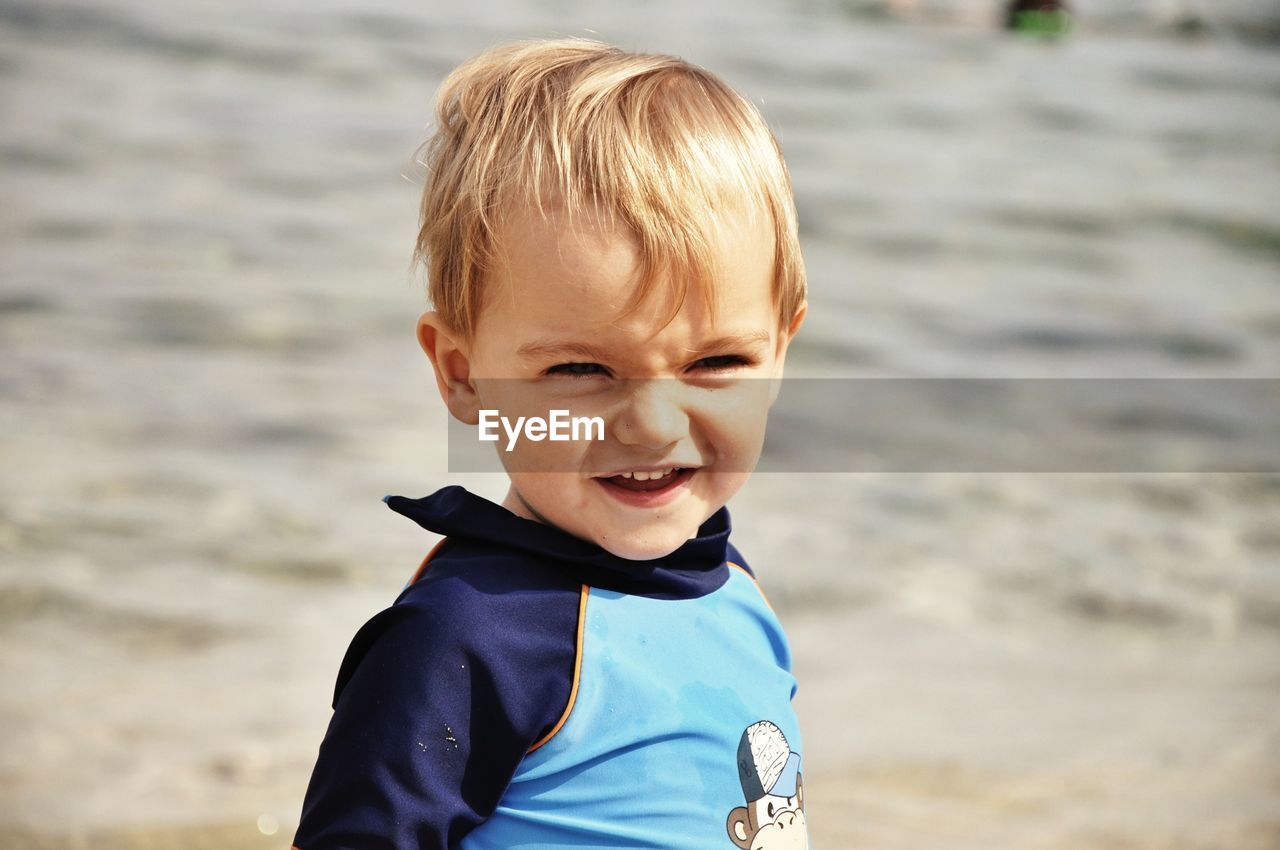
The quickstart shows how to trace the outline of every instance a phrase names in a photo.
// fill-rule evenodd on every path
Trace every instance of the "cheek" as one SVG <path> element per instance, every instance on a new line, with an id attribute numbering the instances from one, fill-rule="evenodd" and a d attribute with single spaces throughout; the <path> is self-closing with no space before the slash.
<path id="1" fill-rule="evenodd" d="M 562 519 L 566 516 L 572 517 L 582 508 L 584 501 L 582 489 L 576 485 L 581 481 L 581 477 L 573 473 L 521 472 L 513 472 L 508 475 L 512 484 L 529 505 L 546 517 L 551 518 L 553 514 Z"/>
<path id="2" fill-rule="evenodd" d="M 509 441 L 507 430 L 501 430 L 497 451 L 504 467 L 513 480 L 519 475 L 530 491 L 551 489 L 555 486 L 567 487 L 583 474 L 588 456 L 596 442 L 593 432 L 583 426 L 578 427 L 578 439 L 574 439 L 573 425 L 562 419 L 557 423 L 548 421 L 546 427 L 536 431 L 541 439 L 533 439 L 526 430 L 521 430 L 510 451 L 506 451 Z M 539 413 L 530 413 L 547 419 L 549 411 L 545 408 Z M 546 477 L 557 481 L 556 485 L 545 484 Z M 553 430 L 559 439 L 552 439 Z M 593 437 L 585 440 L 584 435 Z"/>
<path id="3" fill-rule="evenodd" d="M 532 519 L 550 524 L 576 536 L 591 539 L 590 523 L 586 520 L 592 503 L 586 490 L 593 484 L 574 474 L 559 474 L 532 472 L 509 474 L 511 485 L 528 508 L 537 515 Z"/>
<path id="4" fill-rule="evenodd" d="M 767 390 L 760 386 L 753 386 L 742 392 L 725 391 L 726 396 L 714 398 L 695 409 L 691 417 L 700 436 L 709 443 L 709 448 L 714 451 L 724 470 L 748 473 L 753 470 L 761 452 L 768 416 Z"/>
<path id="5" fill-rule="evenodd" d="M 728 502 L 746 483 L 750 477 L 750 473 L 743 471 L 734 471 L 730 472 L 714 472 L 701 474 L 694 482 L 700 482 L 704 489 L 699 493 L 711 507 L 716 508 Z"/>

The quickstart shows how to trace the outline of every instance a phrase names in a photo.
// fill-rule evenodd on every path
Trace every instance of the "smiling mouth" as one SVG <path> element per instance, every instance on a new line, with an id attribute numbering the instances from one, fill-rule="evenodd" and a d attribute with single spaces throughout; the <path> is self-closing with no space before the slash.
<path id="1" fill-rule="evenodd" d="M 695 468 L 681 468 L 675 467 L 664 472 L 660 471 L 649 473 L 627 473 L 595 479 L 606 485 L 630 492 L 647 493 L 666 490 L 682 483 L 693 475 Z"/>

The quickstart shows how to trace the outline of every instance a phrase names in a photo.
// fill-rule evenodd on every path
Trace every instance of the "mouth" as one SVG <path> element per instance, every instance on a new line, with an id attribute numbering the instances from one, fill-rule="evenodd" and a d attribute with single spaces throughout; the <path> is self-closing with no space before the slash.
<path id="1" fill-rule="evenodd" d="M 664 469 L 650 470 L 637 470 L 595 478 L 607 492 L 627 504 L 651 506 L 667 501 L 686 485 L 696 472 L 697 468 L 668 467 Z"/>

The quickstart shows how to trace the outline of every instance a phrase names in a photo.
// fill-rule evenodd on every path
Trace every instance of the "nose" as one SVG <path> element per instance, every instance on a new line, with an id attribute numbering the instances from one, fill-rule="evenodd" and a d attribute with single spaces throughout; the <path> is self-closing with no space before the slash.
<path id="1" fill-rule="evenodd" d="M 689 417 L 679 400 L 679 381 L 655 380 L 629 381 L 626 401 L 616 420 L 613 432 L 617 440 L 625 445 L 640 447 L 656 451 L 667 447 L 689 434 Z"/>

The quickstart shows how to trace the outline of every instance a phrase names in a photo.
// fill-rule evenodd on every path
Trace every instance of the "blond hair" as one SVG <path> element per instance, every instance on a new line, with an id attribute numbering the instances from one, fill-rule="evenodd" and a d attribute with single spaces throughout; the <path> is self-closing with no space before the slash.
<path id="1" fill-rule="evenodd" d="M 524 40 L 495 47 L 458 66 L 445 80 L 437 97 L 437 130 L 421 149 L 427 171 L 415 257 L 427 267 L 430 299 L 448 326 L 471 339 L 482 303 L 482 281 L 496 254 L 495 238 L 503 210 L 512 203 L 531 202 L 545 215 L 546 205 L 558 206 L 570 216 L 593 208 L 622 223 L 636 237 L 641 265 L 637 289 L 629 307 L 639 306 L 665 273 L 677 287 L 676 311 L 684 303 L 690 281 L 706 283 L 714 279 L 714 229 L 719 218 L 732 208 L 768 212 L 775 238 L 773 299 L 783 326 L 793 318 L 804 299 L 806 286 L 789 175 L 776 140 L 755 107 L 714 74 L 673 56 L 627 52 L 591 39 Z M 714 306 L 714 286 L 700 286 L 709 307 Z"/>

